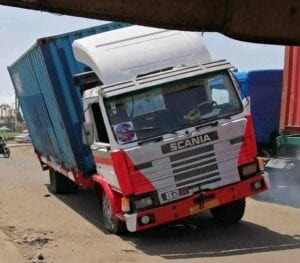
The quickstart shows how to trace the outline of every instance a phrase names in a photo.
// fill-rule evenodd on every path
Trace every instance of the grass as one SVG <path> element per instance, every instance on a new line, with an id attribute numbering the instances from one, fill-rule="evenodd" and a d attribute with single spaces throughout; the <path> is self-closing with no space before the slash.
<path id="1" fill-rule="evenodd" d="M 0 132 L 0 136 L 1 136 L 7 140 L 10 140 L 15 139 L 13 138 L 21 133 L 11 132 Z"/>

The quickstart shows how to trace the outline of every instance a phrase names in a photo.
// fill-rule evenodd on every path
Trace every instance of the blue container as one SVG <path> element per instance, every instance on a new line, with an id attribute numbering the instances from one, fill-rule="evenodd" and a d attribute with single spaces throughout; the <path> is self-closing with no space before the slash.
<path id="1" fill-rule="evenodd" d="M 65 34 L 44 38 L 37 40 L 36 44 L 25 53 L 13 64 L 8 68 L 31 138 L 35 150 L 42 155 L 51 159 L 69 169 L 75 169 L 83 171 L 87 173 L 95 169 L 93 158 L 89 147 L 82 143 L 82 139 L 81 128 L 84 117 L 81 97 L 78 88 L 76 88 L 73 82 L 73 75 L 87 70 L 86 66 L 76 61 L 72 51 L 72 44 L 74 40 L 87 36 L 128 26 L 128 24 L 120 23 L 110 23 Z"/>
<path id="2" fill-rule="evenodd" d="M 249 89 L 248 76 L 248 72 L 236 72 L 234 74 L 238 80 L 240 84 L 240 89 L 241 87 L 240 94 L 241 98 L 244 99 L 245 97 L 249 97 Z"/>
<path id="3" fill-rule="evenodd" d="M 253 120 L 255 131 L 257 143 L 266 144 L 270 143 L 270 138 L 273 132 L 277 132 L 279 129 L 280 111 L 282 90 L 283 70 L 261 70 L 259 71 L 252 71 L 248 73 L 248 81 L 250 89 L 249 90 L 251 105 L 251 113 Z"/>
<path id="4" fill-rule="evenodd" d="M 280 112 L 282 88 L 283 72 L 282 70 L 258 70 L 256 71 L 242 72 L 236 75 L 236 76 L 241 84 L 241 88 L 245 90 L 245 94 L 249 93 L 250 101 L 250 105 L 251 113 L 253 120 L 254 127 L 256 138 L 257 144 L 269 144 L 271 137 L 273 133 L 278 131 L 279 127 Z"/>

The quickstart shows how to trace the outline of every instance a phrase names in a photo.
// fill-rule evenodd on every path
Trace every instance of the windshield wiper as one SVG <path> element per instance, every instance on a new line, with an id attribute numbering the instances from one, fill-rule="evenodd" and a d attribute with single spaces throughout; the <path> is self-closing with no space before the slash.
<path id="1" fill-rule="evenodd" d="M 159 127 L 143 127 L 143 128 L 131 130 L 134 132 L 150 131 L 153 130 L 162 129 Z"/>
<path id="2" fill-rule="evenodd" d="M 216 126 L 215 122 L 209 123 L 206 122 L 212 120 L 216 119 L 216 117 L 220 115 L 220 111 L 219 109 L 215 109 L 210 112 L 200 117 L 196 120 L 189 123 L 183 126 L 195 126 L 199 124 L 201 124 L 205 122 L 205 124 L 200 126 L 200 127 L 209 126 Z M 216 123 L 218 123 L 217 120 Z M 195 128 L 198 129 L 198 127 Z"/>
<path id="3" fill-rule="evenodd" d="M 162 136 L 158 136 L 158 137 L 151 138 L 139 141 L 138 144 L 138 145 L 142 145 L 147 143 L 154 142 L 162 141 L 163 139 L 163 137 Z"/>
<path id="4" fill-rule="evenodd" d="M 221 115 L 219 111 L 217 114 L 209 114 L 209 117 L 207 113 L 206 116 L 202 117 L 200 119 L 193 123 L 190 123 L 193 125 L 202 124 L 195 127 L 196 131 L 197 130 L 204 127 L 208 126 L 212 126 L 213 127 L 217 126 L 219 122 L 217 121 L 220 119 L 226 119 L 231 120 L 231 116 L 222 116 L 222 113 Z M 208 122 L 211 121 L 213 122 Z M 213 121 L 214 120 L 216 121 Z"/>
<path id="5" fill-rule="evenodd" d="M 220 115 L 220 111 L 222 110 L 219 109 L 213 109 L 212 111 L 208 113 L 201 116 L 200 115 L 200 119 L 204 121 L 215 118 L 219 115 Z"/>

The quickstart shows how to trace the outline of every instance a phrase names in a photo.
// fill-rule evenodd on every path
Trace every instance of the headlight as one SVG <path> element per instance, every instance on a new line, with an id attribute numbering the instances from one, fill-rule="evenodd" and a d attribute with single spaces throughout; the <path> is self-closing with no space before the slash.
<path id="1" fill-rule="evenodd" d="M 259 172 L 259 168 L 257 162 L 253 162 L 255 163 L 251 163 L 240 167 L 239 169 L 241 178 L 244 179 L 250 176 L 258 173 Z"/>
<path id="2" fill-rule="evenodd" d="M 151 196 L 146 196 L 148 197 L 145 197 L 135 200 L 134 203 L 136 209 L 142 209 L 153 205 L 153 201 Z"/>

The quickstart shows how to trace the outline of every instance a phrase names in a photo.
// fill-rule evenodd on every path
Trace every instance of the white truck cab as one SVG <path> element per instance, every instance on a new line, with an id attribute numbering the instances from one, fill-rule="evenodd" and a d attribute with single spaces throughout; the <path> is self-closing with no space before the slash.
<path id="1" fill-rule="evenodd" d="M 268 183 L 266 176 L 260 169 L 256 156 L 255 140 L 250 116 L 246 116 L 235 82 L 230 71 L 231 64 L 224 60 L 212 60 L 198 33 L 175 31 L 137 26 L 125 28 L 88 37 L 74 41 L 73 48 L 75 58 L 89 67 L 97 78 L 96 85 L 88 85 L 83 92 L 83 101 L 85 112 L 85 134 L 88 138 L 97 168 L 97 174 L 93 177 L 100 189 L 105 226 L 109 231 L 117 233 L 125 221 L 128 231 L 136 231 L 151 227 L 210 209 L 217 219 L 227 221 L 239 221 L 243 215 L 245 206 L 245 197 L 267 189 Z M 222 219 L 220 210 L 231 204 L 239 212 Z M 232 194 L 228 196 L 229 189 L 233 189 Z"/>

